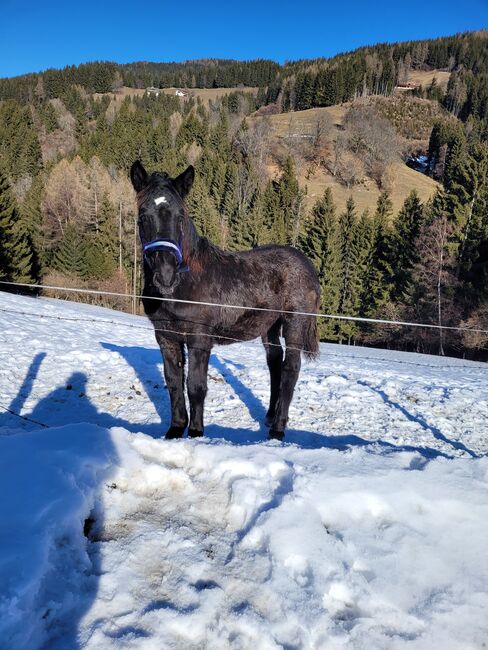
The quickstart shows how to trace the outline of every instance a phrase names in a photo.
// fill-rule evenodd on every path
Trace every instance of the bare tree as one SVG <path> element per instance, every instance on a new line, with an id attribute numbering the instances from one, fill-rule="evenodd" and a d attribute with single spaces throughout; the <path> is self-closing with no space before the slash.
<path id="1" fill-rule="evenodd" d="M 244 121 L 243 125 L 239 131 L 235 134 L 233 141 L 233 146 L 244 154 L 245 157 L 252 160 L 260 177 L 267 178 L 266 163 L 271 141 L 272 127 L 269 118 L 263 117 L 250 122 Z"/>
<path id="2" fill-rule="evenodd" d="M 379 188 L 383 190 L 385 172 L 393 164 L 400 159 L 401 148 L 395 128 L 388 120 L 379 116 L 374 107 L 364 102 L 359 102 L 350 108 L 345 117 L 344 124 L 348 137 L 349 148 L 361 159 L 369 176 L 376 182 Z"/>
<path id="3" fill-rule="evenodd" d="M 444 213 L 433 218 L 422 230 L 419 240 L 419 253 L 420 261 L 414 269 L 413 280 L 418 290 L 418 298 L 416 307 L 420 312 L 420 316 L 424 318 L 434 318 L 437 325 L 442 329 L 438 329 L 438 350 L 440 355 L 444 355 L 444 335 L 442 327 L 459 316 L 453 300 L 453 294 L 457 283 L 453 271 L 454 259 L 448 248 L 448 241 L 453 229 Z"/>

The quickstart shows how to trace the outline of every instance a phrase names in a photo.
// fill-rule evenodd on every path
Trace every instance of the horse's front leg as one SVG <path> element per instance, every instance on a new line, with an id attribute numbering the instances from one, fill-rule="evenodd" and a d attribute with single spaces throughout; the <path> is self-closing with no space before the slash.
<path id="1" fill-rule="evenodd" d="M 210 348 L 200 347 L 188 347 L 188 363 L 189 361 L 187 386 L 190 405 L 190 423 L 188 433 L 189 437 L 197 437 L 203 435 L 204 425 L 203 419 L 204 407 L 204 402 L 207 391 L 207 378 Z"/>
<path id="2" fill-rule="evenodd" d="M 169 391 L 171 404 L 171 425 L 165 435 L 166 439 L 181 438 L 188 424 L 188 418 L 185 401 L 184 388 L 184 351 L 183 344 L 165 341 L 158 339 L 163 356 L 165 381 Z"/>

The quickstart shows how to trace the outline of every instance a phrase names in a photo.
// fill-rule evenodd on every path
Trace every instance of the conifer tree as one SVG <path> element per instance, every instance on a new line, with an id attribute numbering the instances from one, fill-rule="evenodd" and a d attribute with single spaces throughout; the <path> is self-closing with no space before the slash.
<path id="1" fill-rule="evenodd" d="M 330 241 L 333 236 L 335 221 L 335 206 L 333 201 L 331 189 L 327 188 L 324 193 L 323 197 L 316 202 L 312 209 L 311 216 L 306 225 L 306 228 L 299 240 L 299 246 L 314 265 L 321 281 L 324 277 L 324 270 L 327 258 L 330 251 Z"/>
<path id="2" fill-rule="evenodd" d="M 264 213 L 263 196 L 257 189 L 249 203 L 247 210 L 239 214 L 238 218 L 240 219 L 239 238 L 235 245 L 240 249 L 245 249 L 252 248 L 260 244 L 264 243 L 265 239 L 263 235 L 264 229 Z"/>
<path id="3" fill-rule="evenodd" d="M 336 235 L 336 222 L 335 207 L 330 188 L 327 188 L 322 198 L 318 200 L 313 207 L 311 216 L 299 241 L 299 246 L 314 265 L 317 271 L 321 290 L 321 310 L 336 312 L 339 307 L 338 291 L 334 291 L 337 287 L 329 274 L 333 274 L 338 264 L 337 258 L 331 259 Z M 332 333 L 331 322 L 325 319 L 319 319 L 319 336 L 330 338 Z"/>
<path id="4" fill-rule="evenodd" d="M 220 213 L 221 223 L 229 228 L 229 245 L 231 249 L 239 248 L 239 243 L 241 239 L 241 228 L 242 224 L 237 213 L 236 190 L 237 192 L 237 169 L 235 163 L 231 162 L 227 166 L 222 197 L 220 205 Z"/>
<path id="5" fill-rule="evenodd" d="M 6 176 L 0 172 L 0 274 L 5 279 L 16 282 L 29 283 L 33 282 L 36 278 L 33 272 L 34 259 L 32 241 L 29 230 L 23 220 L 12 195 Z"/>
<path id="6" fill-rule="evenodd" d="M 13 229 L 17 216 L 16 208 L 12 194 L 6 175 L 0 171 L 0 275 L 5 279 L 11 279 L 13 267 L 13 259 L 15 255 L 13 237 Z"/>
<path id="7" fill-rule="evenodd" d="M 299 219 L 303 193 L 299 187 L 292 158 L 288 157 L 285 162 L 281 178 L 271 186 L 276 195 L 276 204 L 273 205 L 274 201 L 271 201 L 270 210 L 273 220 L 270 224 L 270 234 L 273 242 L 281 244 L 296 243 L 300 232 L 298 220 Z"/>
<path id="8" fill-rule="evenodd" d="M 219 215 L 213 201 L 208 192 L 207 187 L 203 180 L 198 175 L 193 185 L 190 193 L 186 201 L 190 215 L 194 222 L 200 235 L 207 238 L 213 243 L 219 245 L 226 234 L 222 232 Z"/>
<path id="9" fill-rule="evenodd" d="M 88 276 L 86 260 L 86 248 L 84 239 L 74 225 L 69 224 L 65 230 L 64 236 L 54 254 L 53 259 L 54 267 L 59 271 L 68 275 L 84 278 Z"/>
<path id="10" fill-rule="evenodd" d="M 402 300 L 410 284 L 414 266 L 419 261 L 418 254 L 417 242 L 424 220 L 424 209 L 417 193 L 414 189 L 406 199 L 394 223 L 391 250 L 391 266 L 393 271 L 392 296 L 395 300 Z"/>
<path id="11" fill-rule="evenodd" d="M 454 228 L 451 247 L 457 258 L 456 277 L 466 279 L 477 292 L 486 295 L 488 291 L 482 285 L 486 275 L 478 273 L 487 263 L 488 220 L 488 146 L 484 143 L 474 143 L 452 170 L 449 179 L 446 196 L 448 211 L 453 216 Z"/>
<path id="12" fill-rule="evenodd" d="M 360 242 L 354 202 L 351 196 L 347 202 L 345 211 L 341 214 L 338 220 L 335 234 L 331 241 L 331 248 L 325 268 L 325 280 L 323 294 L 323 302 L 327 313 L 346 315 L 357 315 L 359 310 L 362 287 L 362 276 Z M 326 338 L 334 340 L 350 342 L 358 332 L 358 326 L 353 321 L 336 321 L 328 319 L 323 326 Z"/>
<path id="13" fill-rule="evenodd" d="M 27 235 L 31 246 L 32 256 L 31 275 L 34 280 L 38 280 L 47 261 L 47 257 L 46 252 L 43 248 L 42 225 L 41 201 L 44 179 L 42 175 L 39 175 L 33 179 L 32 184 L 25 197 L 20 207 L 21 219 L 27 232 Z"/>
<path id="14" fill-rule="evenodd" d="M 85 243 L 85 266 L 84 273 L 87 278 L 102 279 L 110 277 L 117 265 L 118 246 L 117 241 L 117 233 L 115 225 L 115 216 L 112 206 L 105 195 L 102 200 L 99 211 L 98 224 L 98 231 L 90 236 Z"/>

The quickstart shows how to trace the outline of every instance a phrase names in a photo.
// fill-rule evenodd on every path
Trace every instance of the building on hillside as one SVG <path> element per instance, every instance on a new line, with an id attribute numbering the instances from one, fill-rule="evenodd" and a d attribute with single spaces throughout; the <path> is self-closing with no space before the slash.
<path id="1" fill-rule="evenodd" d="M 149 87 L 147 88 L 146 89 L 146 94 L 151 95 L 155 95 L 157 98 L 162 91 L 161 90 L 161 89 L 153 87 Z"/>
<path id="2" fill-rule="evenodd" d="M 395 87 L 396 89 L 403 90 L 412 90 L 419 87 L 419 84 L 411 82 L 401 82 L 403 83 L 398 83 Z"/>
<path id="3" fill-rule="evenodd" d="M 176 89 L 175 94 L 175 95 L 180 97 L 184 97 L 188 96 L 188 92 L 181 89 Z"/>

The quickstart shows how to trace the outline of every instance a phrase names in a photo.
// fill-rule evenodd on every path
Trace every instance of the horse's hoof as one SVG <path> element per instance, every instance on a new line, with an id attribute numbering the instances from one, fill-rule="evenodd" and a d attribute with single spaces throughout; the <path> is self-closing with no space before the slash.
<path id="1" fill-rule="evenodd" d="M 265 417 L 264 422 L 265 426 L 269 428 L 272 426 L 274 418 L 274 416 L 272 415 L 267 414 Z"/>
<path id="2" fill-rule="evenodd" d="M 189 429 L 188 432 L 188 437 L 192 438 L 201 437 L 203 436 L 203 431 L 199 431 L 194 429 Z"/>
<path id="3" fill-rule="evenodd" d="M 270 429 L 268 436 L 269 440 L 277 440 L 282 441 L 284 437 L 284 432 L 282 431 L 277 431 L 273 429 Z"/>
<path id="4" fill-rule="evenodd" d="M 185 427 L 181 427 L 171 426 L 169 430 L 167 431 L 165 435 L 165 439 L 177 439 L 182 437 L 185 430 Z"/>

